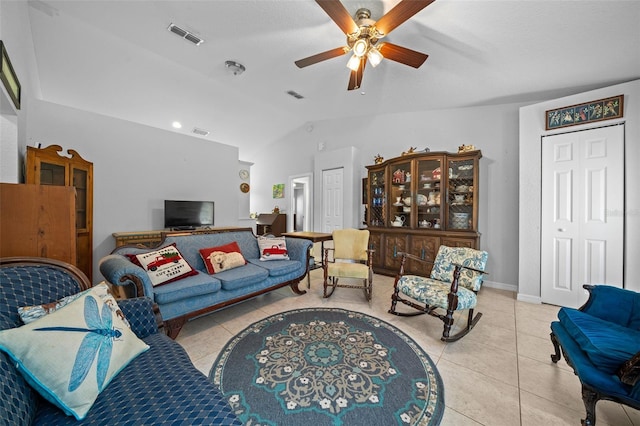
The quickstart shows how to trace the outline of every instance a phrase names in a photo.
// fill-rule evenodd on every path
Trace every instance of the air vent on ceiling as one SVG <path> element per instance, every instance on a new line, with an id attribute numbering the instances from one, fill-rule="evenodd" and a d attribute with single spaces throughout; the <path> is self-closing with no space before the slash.
<path id="1" fill-rule="evenodd" d="M 168 30 L 184 39 L 189 41 L 198 46 L 205 41 L 204 40 L 185 30 L 179 27 L 172 23 L 168 28 Z"/>
<path id="2" fill-rule="evenodd" d="M 302 99 L 305 97 L 300 94 L 292 90 L 288 91 L 286 93 L 293 97 L 297 99 Z"/>
<path id="3" fill-rule="evenodd" d="M 205 136 L 209 135 L 210 132 L 206 130 L 195 127 L 194 127 L 192 131 L 193 133 L 198 135 Z"/>

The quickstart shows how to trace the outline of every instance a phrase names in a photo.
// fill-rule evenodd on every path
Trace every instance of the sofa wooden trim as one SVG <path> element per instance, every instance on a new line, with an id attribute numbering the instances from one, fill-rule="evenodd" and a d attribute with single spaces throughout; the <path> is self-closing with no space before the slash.
<path id="1" fill-rule="evenodd" d="M 5 266 L 46 266 L 58 269 L 68 275 L 71 275 L 78 283 L 82 291 L 89 289 L 93 286 L 85 274 L 77 267 L 66 262 L 50 258 L 34 257 L 0 257 L 0 265 Z"/>

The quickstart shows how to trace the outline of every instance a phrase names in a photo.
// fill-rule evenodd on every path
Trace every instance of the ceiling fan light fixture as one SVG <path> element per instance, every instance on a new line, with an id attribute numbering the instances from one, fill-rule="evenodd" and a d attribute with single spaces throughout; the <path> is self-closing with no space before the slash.
<path id="1" fill-rule="evenodd" d="M 367 53 L 367 57 L 372 66 L 375 67 L 381 62 L 384 58 L 380 51 L 373 46 L 372 46 Z"/>
<path id="2" fill-rule="evenodd" d="M 353 71 L 357 71 L 360 65 L 360 59 L 355 53 L 349 60 L 347 63 L 347 67 Z"/>
<path id="3" fill-rule="evenodd" d="M 354 44 L 352 49 L 355 55 L 359 57 L 360 58 L 364 56 L 370 48 L 368 40 L 364 38 L 359 38 Z"/>

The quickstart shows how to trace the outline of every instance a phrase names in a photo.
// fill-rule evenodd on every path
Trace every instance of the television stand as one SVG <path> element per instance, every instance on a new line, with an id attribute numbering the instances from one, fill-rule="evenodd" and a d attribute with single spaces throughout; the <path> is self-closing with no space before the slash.
<path id="1" fill-rule="evenodd" d="M 177 226 L 179 227 L 174 227 L 170 229 L 173 231 L 191 231 L 196 230 L 196 227 L 192 226 Z"/>

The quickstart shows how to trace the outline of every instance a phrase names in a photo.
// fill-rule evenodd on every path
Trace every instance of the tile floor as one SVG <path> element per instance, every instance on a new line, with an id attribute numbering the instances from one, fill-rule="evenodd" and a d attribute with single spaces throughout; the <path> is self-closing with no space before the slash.
<path id="1" fill-rule="evenodd" d="M 185 348 L 197 368 L 207 375 L 218 353 L 230 338 L 250 324 L 267 316 L 287 310 L 306 307 L 336 307 L 365 313 L 387 321 L 406 333 L 422 346 L 436 364 L 444 382 L 446 407 L 441 425 L 579 425 L 584 412 L 578 379 L 563 360 L 554 365 L 549 359 L 553 349 L 549 337 L 549 323 L 556 318 L 557 307 L 549 305 L 537 305 L 516 301 L 516 293 L 484 287 L 479 294 L 478 310 L 483 313 L 483 317 L 471 333 L 455 343 L 441 343 L 442 324 L 438 319 L 424 315 L 413 317 L 398 317 L 388 313 L 394 278 L 375 275 L 373 300 L 367 303 L 361 290 L 338 288 L 330 299 L 322 299 L 322 271 L 318 269 L 311 272 L 311 291 L 299 297 L 286 287 L 216 313 L 190 321 L 183 329 L 177 339 Z M 597 425 L 624 426 L 631 425 L 640 426 L 640 412 L 608 401 L 600 401 L 597 406 Z M 305 278 L 300 287 L 307 287 Z"/>

